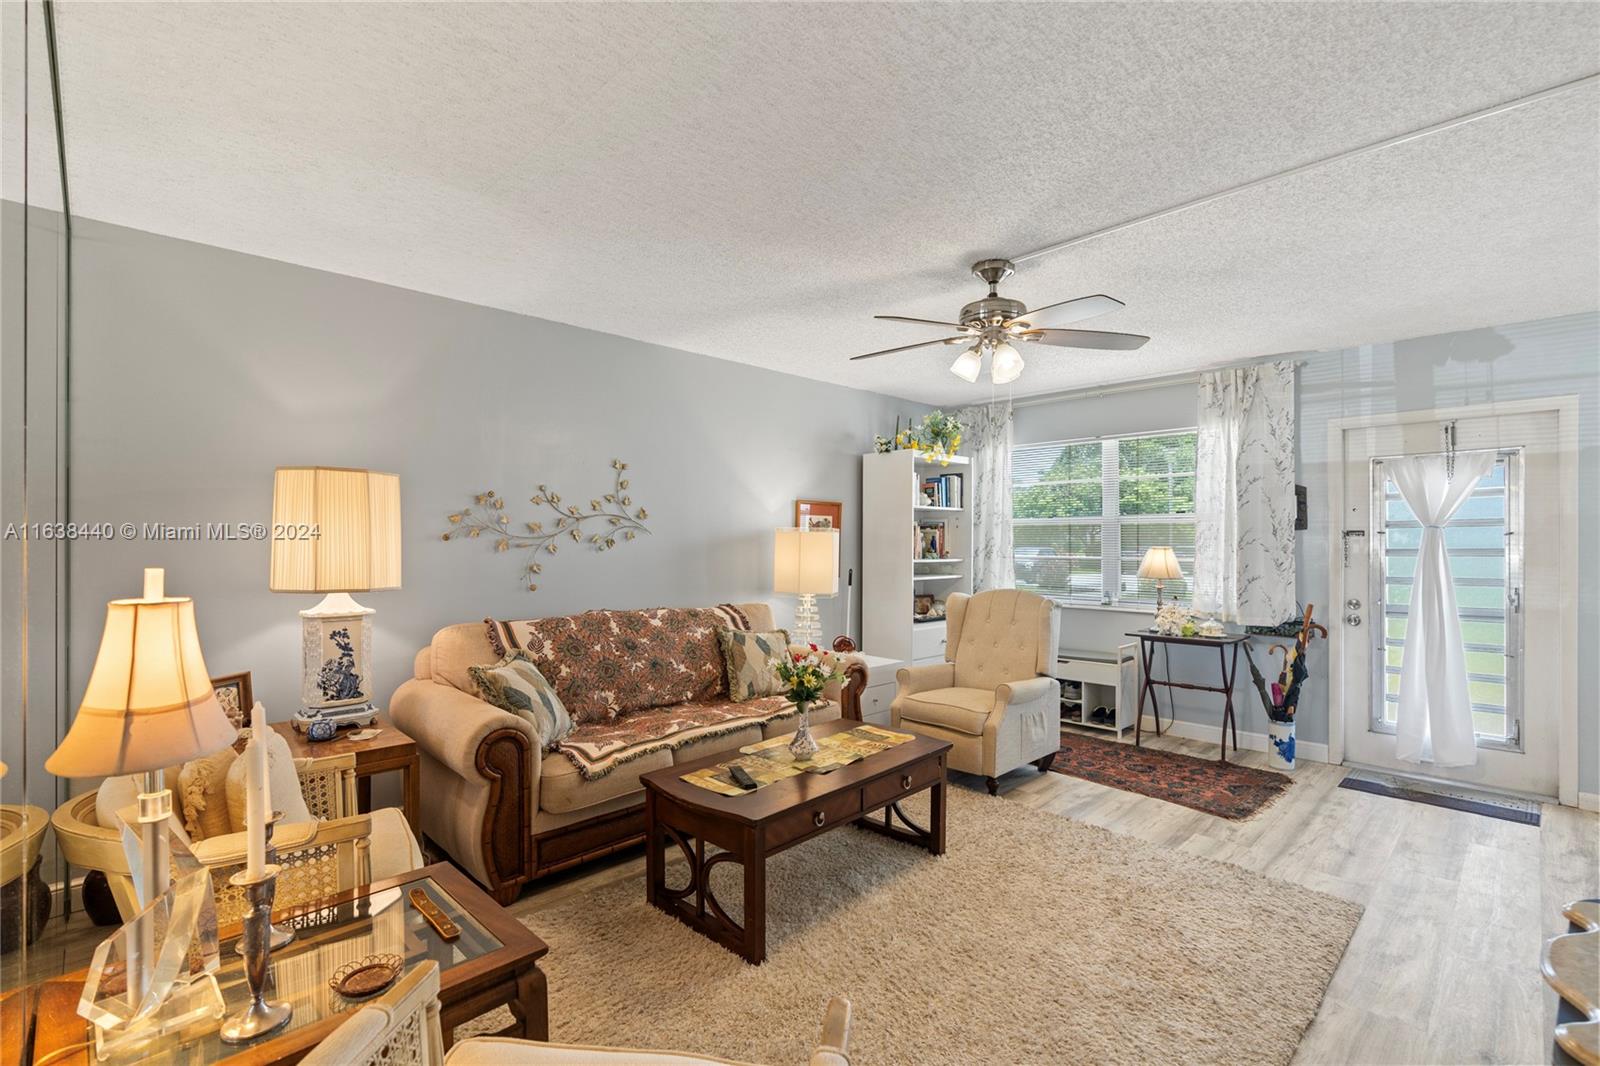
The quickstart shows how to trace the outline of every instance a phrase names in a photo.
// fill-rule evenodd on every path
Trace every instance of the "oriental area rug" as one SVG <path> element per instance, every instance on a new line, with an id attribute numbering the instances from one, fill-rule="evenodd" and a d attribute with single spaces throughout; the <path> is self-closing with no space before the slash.
<path id="1" fill-rule="evenodd" d="M 755 967 L 645 903 L 643 877 L 632 875 L 583 891 L 528 895 L 511 909 L 546 942 L 552 1042 L 685 1051 L 754 1063 L 806 1063 L 830 996 L 843 994 L 853 1005 L 851 1060 L 875 1066 L 995 1063 L 1289 1063 L 1362 914 L 1357 904 L 958 787 L 950 788 L 947 854 L 941 857 L 859 830 L 828 832 L 768 860 L 768 961 Z M 741 871 L 724 862 L 713 873 L 715 895 L 738 917 Z M 456 1029 L 457 1040 L 507 1024 L 504 1010 Z M 913 817 L 926 814 L 926 794 L 905 804 Z M 669 884 L 687 874 L 681 862 L 668 866 Z"/>
<path id="2" fill-rule="evenodd" d="M 1244 819 L 1260 811 L 1292 785 L 1289 776 L 1252 767 L 1108 741 L 1064 732 L 1060 751 L 1052 768 L 1055 772 L 1174 803 L 1226 819 Z"/>

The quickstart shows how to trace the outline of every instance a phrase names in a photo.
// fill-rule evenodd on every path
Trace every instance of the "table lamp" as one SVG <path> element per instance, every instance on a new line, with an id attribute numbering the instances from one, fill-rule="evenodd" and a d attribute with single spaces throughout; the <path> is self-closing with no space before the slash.
<path id="1" fill-rule="evenodd" d="M 165 596 L 163 569 L 145 569 L 143 597 L 109 602 L 100 647 L 82 702 L 66 736 L 45 763 L 46 771 L 61 777 L 88 778 L 130 774 L 145 775 L 138 799 L 142 862 L 137 884 L 146 907 L 167 889 L 171 861 L 165 824 L 172 811 L 172 794 L 164 781 L 163 769 L 219 751 L 233 743 L 237 733 L 213 692 L 198 640 L 192 598 Z"/>
<path id="2" fill-rule="evenodd" d="M 1161 609 L 1163 598 L 1163 581 L 1182 579 L 1184 575 L 1173 549 L 1168 546 L 1149 547 L 1143 558 L 1137 573 L 1138 578 L 1154 579 L 1157 597 L 1157 609 Z"/>
<path id="3" fill-rule="evenodd" d="M 774 592 L 798 595 L 794 639 L 799 642 L 813 644 L 821 640 L 821 630 L 816 601 L 816 595 L 835 595 L 838 587 L 839 534 L 837 530 L 805 530 L 796 528 L 776 530 L 774 556 Z"/>
<path id="4" fill-rule="evenodd" d="M 349 593 L 393 589 L 401 585 L 400 497 L 398 475 L 363 470 L 321 467 L 288 467 L 275 470 L 269 588 L 274 592 L 325 593 L 323 601 L 302 612 L 302 656 L 301 709 L 295 714 L 294 727 L 315 737 L 343 725 L 370 724 L 377 716 L 372 701 L 372 609 L 358 604 Z"/>

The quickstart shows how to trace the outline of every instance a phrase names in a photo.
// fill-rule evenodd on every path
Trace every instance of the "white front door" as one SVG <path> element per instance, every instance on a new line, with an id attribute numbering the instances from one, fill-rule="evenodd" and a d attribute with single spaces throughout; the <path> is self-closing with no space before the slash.
<path id="1" fill-rule="evenodd" d="M 1455 451 L 1492 451 L 1495 465 L 1444 528 L 1466 653 L 1471 704 L 1479 757 L 1475 766 L 1446 768 L 1402 761 L 1395 757 L 1395 728 L 1400 668 L 1406 639 L 1413 575 L 1422 530 L 1385 468 L 1397 457 L 1444 452 L 1444 422 L 1419 422 L 1345 429 L 1343 462 L 1345 516 L 1341 529 L 1345 603 L 1341 606 L 1345 760 L 1351 763 L 1542 796 L 1558 794 L 1558 738 L 1562 667 L 1559 612 L 1562 591 L 1558 419 L 1555 411 L 1455 419 Z"/>

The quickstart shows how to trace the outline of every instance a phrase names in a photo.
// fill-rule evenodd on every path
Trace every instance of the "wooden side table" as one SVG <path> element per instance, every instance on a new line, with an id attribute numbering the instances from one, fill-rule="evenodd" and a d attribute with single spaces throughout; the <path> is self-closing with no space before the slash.
<path id="1" fill-rule="evenodd" d="M 1160 732 L 1159 707 L 1154 698 L 1154 686 L 1218 693 L 1224 696 L 1221 744 L 1221 761 L 1225 763 L 1230 730 L 1236 755 L 1238 750 L 1237 731 L 1233 702 L 1233 689 L 1238 669 L 1239 646 L 1249 638 L 1242 634 L 1231 634 L 1216 638 L 1199 636 L 1189 637 L 1146 631 L 1133 631 L 1125 635 L 1140 639 L 1142 676 L 1138 706 L 1135 717 L 1135 746 L 1141 742 L 1143 712 L 1148 695 L 1153 710 L 1158 736 Z M 1221 673 L 1221 686 L 1175 681 L 1168 677 L 1159 681 L 1152 676 L 1156 645 L 1204 646 L 1218 648 Z M 1229 648 L 1232 652 L 1230 664 Z"/>
<path id="2" fill-rule="evenodd" d="M 378 736 L 366 741 L 355 741 L 350 735 L 357 730 L 341 730 L 333 740 L 312 743 L 289 722 L 274 722 L 272 728 L 287 740 L 291 753 L 296 758 L 321 757 L 351 753 L 356 760 L 358 807 L 363 813 L 371 810 L 371 777 L 377 774 L 393 771 L 401 771 L 403 778 L 403 812 L 417 840 L 421 842 L 422 834 L 419 819 L 420 795 L 420 761 L 415 741 L 397 728 L 386 712 L 379 712 L 374 726 L 382 730 Z"/>

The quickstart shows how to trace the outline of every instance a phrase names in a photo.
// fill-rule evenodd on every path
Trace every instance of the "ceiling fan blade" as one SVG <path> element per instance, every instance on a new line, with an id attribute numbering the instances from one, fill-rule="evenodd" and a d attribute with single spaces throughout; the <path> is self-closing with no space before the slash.
<path id="1" fill-rule="evenodd" d="M 874 315 L 875 319 L 919 324 L 936 325 L 958 330 L 967 330 L 968 328 L 958 323 L 903 316 L 889 315 Z"/>
<path id="2" fill-rule="evenodd" d="M 1068 329 L 1044 329 L 1025 332 L 1020 335 L 1025 339 L 1055 346 L 1105 350 L 1134 350 L 1141 347 L 1151 339 L 1147 336 L 1123 333 Z"/>
<path id="3" fill-rule="evenodd" d="M 1122 302 L 1104 294 L 1096 294 L 1031 309 L 1011 321 L 1026 324 L 1034 328 L 1052 328 L 1069 324 L 1119 309 L 1125 306 Z"/>
<path id="4" fill-rule="evenodd" d="M 928 341 L 882 350 L 851 357 L 851 361 L 866 359 L 927 346 L 942 344 L 953 341 L 960 341 L 971 340 L 969 335 L 957 336 Z"/>

